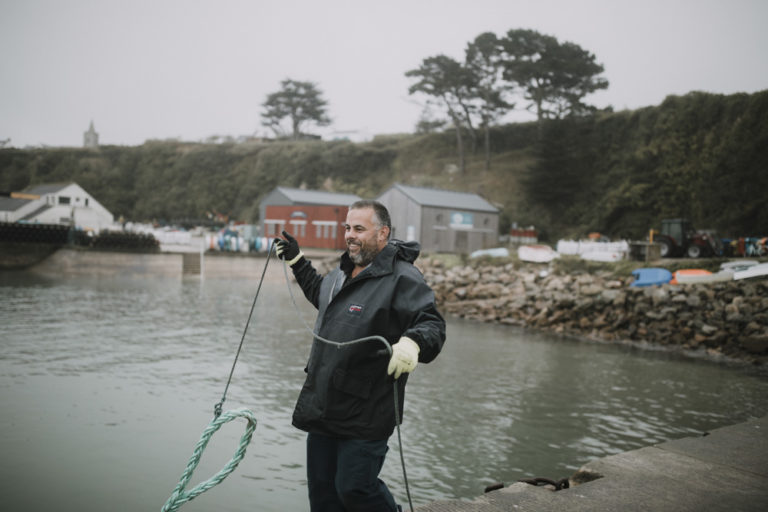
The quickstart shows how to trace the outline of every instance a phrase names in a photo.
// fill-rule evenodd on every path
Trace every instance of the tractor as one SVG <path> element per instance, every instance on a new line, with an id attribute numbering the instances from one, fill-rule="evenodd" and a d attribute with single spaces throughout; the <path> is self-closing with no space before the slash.
<path id="1" fill-rule="evenodd" d="M 690 258 L 717 256 L 722 255 L 723 251 L 721 242 L 714 233 L 707 231 L 695 231 L 690 220 L 677 218 L 679 219 L 666 219 L 662 220 L 661 232 L 654 232 L 654 241 L 660 245 L 660 253 L 662 257 L 681 257 L 686 256 Z"/>

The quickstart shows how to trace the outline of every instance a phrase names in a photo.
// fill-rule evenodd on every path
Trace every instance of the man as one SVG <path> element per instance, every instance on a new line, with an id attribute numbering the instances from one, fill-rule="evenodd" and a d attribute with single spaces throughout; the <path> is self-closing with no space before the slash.
<path id="1" fill-rule="evenodd" d="M 307 375 L 293 414 L 293 425 L 307 432 L 307 468 L 310 509 L 314 512 L 391 512 L 399 509 L 385 483 L 378 478 L 387 450 L 387 440 L 395 428 L 394 378 L 397 382 L 399 410 L 397 416 L 402 418 L 404 394 L 408 373 L 415 369 L 417 362 L 429 363 L 440 351 L 445 339 L 445 322 L 434 305 L 434 295 L 413 263 L 420 252 L 417 242 L 389 241 L 391 227 L 389 214 L 383 205 L 374 201 L 359 201 L 350 206 L 345 225 L 346 252 L 341 257 L 340 265 L 323 278 L 304 256 L 294 238 L 284 231 L 284 239 L 276 239 L 278 257 L 287 261 L 306 297 L 319 310 L 314 330 L 315 336 L 305 371 Z M 391 358 L 380 340 L 346 343 L 373 335 L 383 336 L 392 346 Z M 327 343 L 317 338 L 344 343 L 340 346 Z"/>

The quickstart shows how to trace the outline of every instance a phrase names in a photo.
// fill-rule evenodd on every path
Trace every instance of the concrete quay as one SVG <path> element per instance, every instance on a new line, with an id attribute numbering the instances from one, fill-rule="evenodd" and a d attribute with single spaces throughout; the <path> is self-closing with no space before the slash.
<path id="1" fill-rule="evenodd" d="M 768 416 L 717 429 L 700 437 L 688 437 L 592 461 L 581 468 L 571 479 L 571 487 L 555 492 L 551 486 L 538 487 L 524 483 L 516 483 L 505 488 L 487 493 L 470 502 L 460 501 L 438 501 L 417 508 L 415 512 L 555 512 L 612 512 L 616 511 L 685 512 L 763 512 L 768 510 Z"/>

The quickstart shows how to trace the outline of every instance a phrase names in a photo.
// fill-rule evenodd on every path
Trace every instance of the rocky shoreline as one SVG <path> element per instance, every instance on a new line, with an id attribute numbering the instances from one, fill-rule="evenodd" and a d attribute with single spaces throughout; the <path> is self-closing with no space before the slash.
<path id="1" fill-rule="evenodd" d="M 434 291 L 441 312 L 467 319 L 534 328 L 559 334 L 606 342 L 660 347 L 720 360 L 731 360 L 758 365 L 768 364 L 768 278 L 714 283 L 630 288 L 631 278 L 622 278 L 608 270 L 563 272 L 540 265 L 525 265 L 518 262 L 501 262 L 485 261 L 449 266 L 439 259 L 427 257 L 416 262 Z"/>

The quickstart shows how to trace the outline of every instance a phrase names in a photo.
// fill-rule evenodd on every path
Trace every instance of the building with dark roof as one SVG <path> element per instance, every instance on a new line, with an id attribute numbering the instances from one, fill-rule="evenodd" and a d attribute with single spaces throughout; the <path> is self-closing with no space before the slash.
<path id="1" fill-rule="evenodd" d="M 12 194 L 8 197 L 0 197 L 0 222 L 17 222 L 68 225 L 97 232 L 113 225 L 114 221 L 114 216 L 88 193 L 81 187 L 75 183 L 46 184 L 29 187 L 21 192 Z"/>
<path id="2" fill-rule="evenodd" d="M 498 245 L 499 210 L 477 194 L 421 187 L 408 186 L 396 183 L 376 199 L 389 209 L 393 228 L 392 236 L 406 241 L 413 240 L 419 241 L 423 251 L 435 252 L 466 253 Z"/>
<path id="3" fill-rule="evenodd" d="M 358 195 L 351 194 L 299 189 L 284 187 L 277 187 L 260 202 L 260 215 L 262 231 L 265 237 L 273 238 L 285 230 L 292 234 L 302 247 L 345 250 L 346 246 L 344 239 L 344 226 L 349 205 L 361 199 Z"/>

